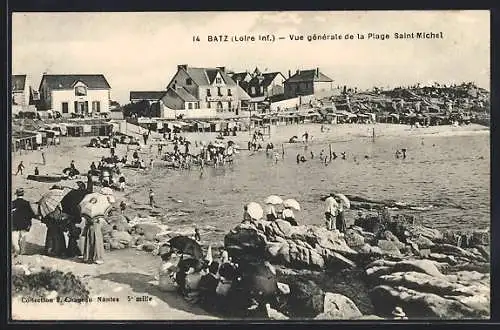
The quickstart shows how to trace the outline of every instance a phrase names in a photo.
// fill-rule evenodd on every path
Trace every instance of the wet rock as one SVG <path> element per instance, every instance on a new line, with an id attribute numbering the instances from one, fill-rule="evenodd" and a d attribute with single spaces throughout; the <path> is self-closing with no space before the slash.
<path id="1" fill-rule="evenodd" d="M 324 319 L 334 320 L 338 320 L 357 319 L 363 315 L 353 301 L 349 298 L 343 295 L 334 293 L 326 292 L 324 300 L 324 311 L 320 314 L 315 317 L 315 319 L 326 320 Z"/>
<path id="2" fill-rule="evenodd" d="M 376 287 L 369 293 L 376 313 L 382 315 L 389 315 L 395 306 L 401 306 L 409 318 L 436 319 L 450 319 L 483 318 L 486 316 L 482 312 L 465 305 L 457 300 L 444 298 L 432 293 L 424 293 L 401 286 L 395 287 L 385 285 L 381 285 Z"/>
<path id="3" fill-rule="evenodd" d="M 356 266 L 355 262 L 349 259 L 341 254 L 334 251 L 329 251 L 327 255 L 325 257 L 327 261 L 327 263 L 337 269 L 340 265 L 340 268 L 352 268 L 356 267 Z"/>
<path id="4" fill-rule="evenodd" d="M 324 304 L 325 294 L 321 288 L 314 282 L 310 280 L 303 281 L 305 280 L 298 279 L 298 280 L 290 284 L 290 293 L 288 301 L 290 311 L 294 316 L 305 317 L 314 317 L 323 312 L 324 310 Z"/>

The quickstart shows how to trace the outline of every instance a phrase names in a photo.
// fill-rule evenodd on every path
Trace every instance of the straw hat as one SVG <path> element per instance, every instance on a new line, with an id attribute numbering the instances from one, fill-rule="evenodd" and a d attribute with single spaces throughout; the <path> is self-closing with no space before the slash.
<path id="1" fill-rule="evenodd" d="M 19 188 L 17 189 L 16 190 L 15 195 L 18 196 L 24 196 L 24 190 L 23 188 Z"/>
<path id="2" fill-rule="evenodd" d="M 400 306 L 398 306 L 392 311 L 392 315 L 396 317 L 406 317 L 406 315 L 403 310 Z"/>

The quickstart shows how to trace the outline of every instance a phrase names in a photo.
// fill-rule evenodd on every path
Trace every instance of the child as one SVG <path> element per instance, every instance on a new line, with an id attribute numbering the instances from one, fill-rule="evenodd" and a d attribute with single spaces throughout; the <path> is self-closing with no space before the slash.
<path id="1" fill-rule="evenodd" d="M 155 203 L 154 198 L 154 193 L 152 189 L 150 189 L 149 192 L 149 203 L 152 208 L 154 208 Z"/>

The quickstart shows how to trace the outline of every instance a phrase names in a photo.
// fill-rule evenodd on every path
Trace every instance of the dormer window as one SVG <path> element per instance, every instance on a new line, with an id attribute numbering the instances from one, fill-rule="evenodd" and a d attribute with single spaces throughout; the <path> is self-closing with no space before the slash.
<path id="1" fill-rule="evenodd" d="M 227 91 L 227 95 L 230 96 L 232 96 L 232 92 L 231 89 L 228 89 Z"/>
<path id="2" fill-rule="evenodd" d="M 216 78 L 216 84 L 222 84 L 222 78 L 218 78 L 220 77 Z"/>
<path id="3" fill-rule="evenodd" d="M 87 88 L 84 86 L 79 86 L 75 87 L 75 95 L 78 96 L 86 96 L 87 94 Z"/>
<path id="4" fill-rule="evenodd" d="M 187 86 L 192 85 L 192 79 L 191 78 L 187 78 L 186 81 L 186 85 L 189 85 Z"/>

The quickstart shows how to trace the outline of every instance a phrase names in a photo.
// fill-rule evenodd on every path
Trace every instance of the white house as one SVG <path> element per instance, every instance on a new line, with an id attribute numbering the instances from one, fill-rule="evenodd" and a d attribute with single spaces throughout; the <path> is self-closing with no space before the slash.
<path id="1" fill-rule="evenodd" d="M 12 113 L 15 114 L 19 113 L 21 111 L 26 111 L 29 109 L 30 101 L 30 87 L 29 80 L 27 75 L 12 75 Z"/>
<path id="2" fill-rule="evenodd" d="M 64 116 L 69 116 L 73 113 L 79 114 L 90 115 L 94 113 L 109 113 L 110 109 L 110 93 L 111 87 L 103 74 L 93 74 L 59 75 L 45 74 L 42 78 L 39 89 L 40 97 L 40 105 L 39 110 L 50 110 L 59 112 Z"/>

